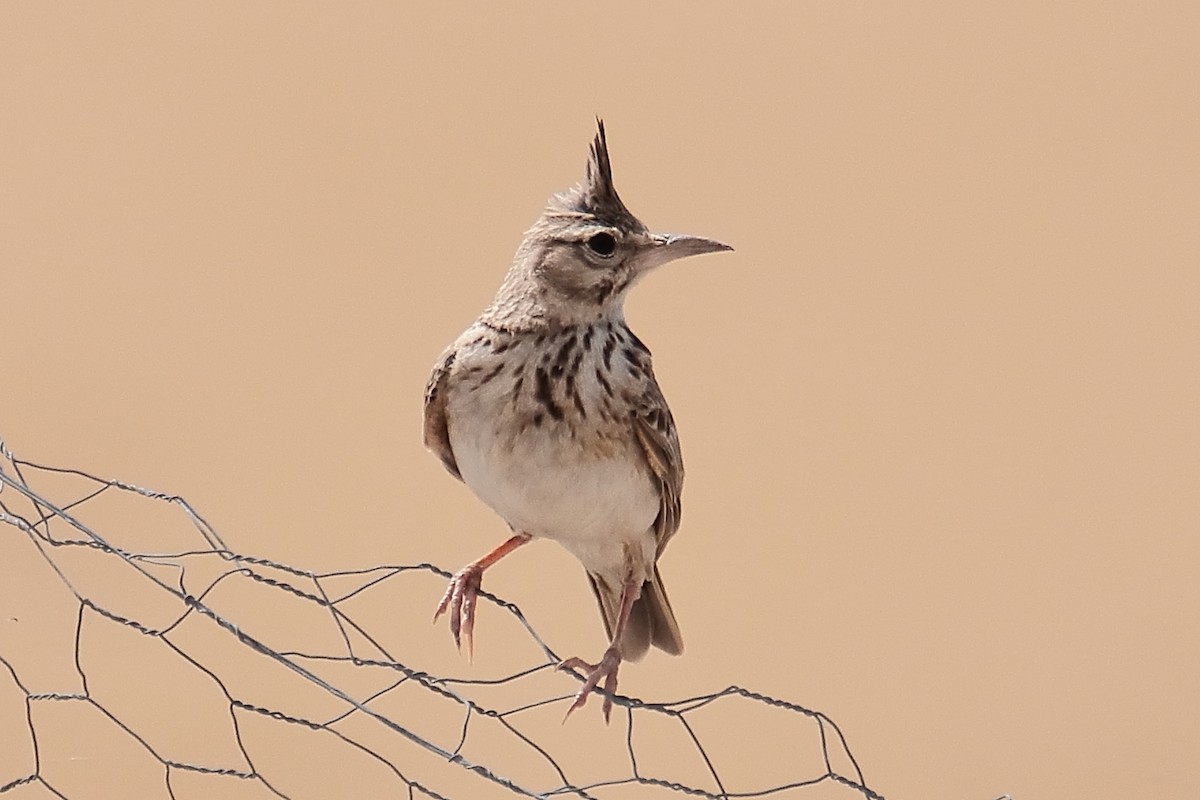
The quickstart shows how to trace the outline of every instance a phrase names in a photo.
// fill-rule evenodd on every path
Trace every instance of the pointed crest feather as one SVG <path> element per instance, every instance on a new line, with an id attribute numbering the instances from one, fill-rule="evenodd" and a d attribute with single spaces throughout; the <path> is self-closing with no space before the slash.
<path id="1" fill-rule="evenodd" d="M 606 135 L 603 121 L 597 117 L 598 132 L 591 145 L 589 163 L 587 164 L 585 185 L 598 199 L 616 195 L 613 183 L 611 165 L 607 147 Z"/>
<path id="2" fill-rule="evenodd" d="M 573 187 L 552 197 L 549 211 L 571 214 L 584 214 L 616 220 L 635 220 L 619 197 L 614 185 L 603 120 L 597 118 L 597 133 L 590 147 L 590 156 L 586 167 L 584 180 Z"/>

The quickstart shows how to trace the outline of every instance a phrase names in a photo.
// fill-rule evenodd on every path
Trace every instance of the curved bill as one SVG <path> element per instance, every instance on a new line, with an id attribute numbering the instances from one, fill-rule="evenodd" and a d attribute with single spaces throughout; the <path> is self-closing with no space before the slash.
<path id="1" fill-rule="evenodd" d="M 698 236 L 675 234 L 654 233 L 649 235 L 646 250 L 639 259 L 641 269 L 647 270 L 684 257 L 709 253 L 733 250 L 732 246 L 717 240 Z"/>

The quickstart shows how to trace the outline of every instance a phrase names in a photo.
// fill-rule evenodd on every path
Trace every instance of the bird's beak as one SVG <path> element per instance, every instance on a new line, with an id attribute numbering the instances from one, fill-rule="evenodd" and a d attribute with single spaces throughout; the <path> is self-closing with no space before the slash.
<path id="1" fill-rule="evenodd" d="M 717 240 L 692 235 L 654 233 L 649 235 L 649 240 L 645 250 L 638 258 L 639 271 L 645 272 L 674 260 L 686 257 L 708 253 L 734 250 L 731 246 Z"/>

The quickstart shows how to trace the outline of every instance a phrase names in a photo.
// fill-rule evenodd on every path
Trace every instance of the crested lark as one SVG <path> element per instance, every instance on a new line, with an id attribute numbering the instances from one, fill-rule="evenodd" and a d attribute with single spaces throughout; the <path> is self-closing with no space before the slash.
<path id="1" fill-rule="evenodd" d="M 449 471 L 504 518 L 515 535 L 456 574 L 436 610 L 435 619 L 448 610 L 453 638 L 472 652 L 474 613 L 482 572 L 505 555 L 534 538 L 555 539 L 583 563 L 611 642 L 597 665 L 569 658 L 560 667 L 587 669 L 586 678 L 567 714 L 583 705 L 591 691 L 603 680 L 605 718 L 609 719 L 620 661 L 641 659 L 651 644 L 671 654 L 680 654 L 684 645 L 655 562 L 679 526 L 683 468 L 676 426 L 652 371 L 650 352 L 625 324 L 623 302 L 630 288 L 654 268 L 681 257 L 733 249 L 719 241 L 693 236 L 652 233 L 623 205 L 613 185 L 603 123 L 599 122 L 583 182 L 555 196 L 524 238 L 491 305 L 438 359 L 425 393 L 424 441 Z"/>

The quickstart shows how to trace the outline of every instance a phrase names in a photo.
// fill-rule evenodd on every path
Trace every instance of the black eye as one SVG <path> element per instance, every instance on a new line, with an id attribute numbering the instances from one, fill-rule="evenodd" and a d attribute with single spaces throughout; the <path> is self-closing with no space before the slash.
<path id="1" fill-rule="evenodd" d="M 587 240 L 588 247 L 595 253 L 603 257 L 609 257 L 614 254 L 616 247 L 616 241 L 613 235 L 605 232 L 601 232 L 594 235 Z"/>

